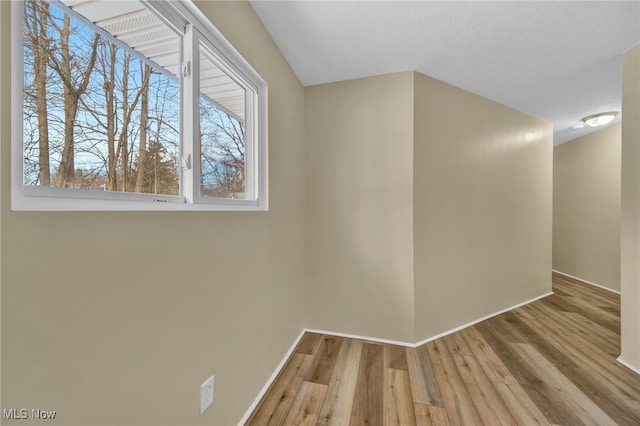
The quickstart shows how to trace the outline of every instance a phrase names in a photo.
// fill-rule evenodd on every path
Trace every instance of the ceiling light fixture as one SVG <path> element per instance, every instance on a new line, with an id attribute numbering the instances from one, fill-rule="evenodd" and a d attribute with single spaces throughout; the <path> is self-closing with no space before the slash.
<path id="1" fill-rule="evenodd" d="M 583 122 L 591 127 L 599 127 L 604 126 L 610 123 L 615 119 L 619 112 L 604 112 L 602 113 L 596 114 L 588 116 L 582 119 Z"/>

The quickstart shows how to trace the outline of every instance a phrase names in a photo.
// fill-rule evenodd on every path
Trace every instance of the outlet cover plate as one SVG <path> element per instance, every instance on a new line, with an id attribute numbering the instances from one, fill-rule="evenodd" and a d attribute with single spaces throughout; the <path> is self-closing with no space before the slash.
<path id="1" fill-rule="evenodd" d="M 202 415 L 207 408 L 212 404 L 214 395 L 214 374 L 204 382 L 200 386 L 200 415 Z"/>

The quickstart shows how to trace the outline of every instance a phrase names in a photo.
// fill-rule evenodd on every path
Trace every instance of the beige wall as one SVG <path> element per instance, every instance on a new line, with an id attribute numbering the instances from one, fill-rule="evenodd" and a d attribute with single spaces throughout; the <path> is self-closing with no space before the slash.
<path id="1" fill-rule="evenodd" d="M 57 409 L 57 419 L 46 424 L 75 425 L 230 425 L 238 422 L 303 327 L 304 255 L 304 142 L 303 89 L 247 2 L 197 2 L 200 8 L 269 84 L 270 212 L 156 212 L 73 212 L 43 213 L 10 211 L 9 165 L 10 139 L 9 103 L 10 83 L 9 2 L 0 2 L 2 75 L 1 85 L 2 125 L 0 130 L 2 183 L 2 407 Z M 199 416 L 198 387 L 211 373 L 216 375 L 215 402 L 203 416 Z"/>
<path id="2" fill-rule="evenodd" d="M 395 74 L 305 88 L 307 147 L 307 256 L 306 327 L 415 343 L 550 291 L 551 248 L 552 126 L 548 123 L 417 73 Z"/>
<path id="3" fill-rule="evenodd" d="M 622 107 L 624 117 L 622 125 L 622 197 L 621 220 L 621 290 L 622 294 L 621 307 L 621 341 L 622 347 L 621 360 L 634 367 L 636 371 L 640 371 L 640 45 L 638 45 L 623 55 L 623 103 Z"/>
<path id="4" fill-rule="evenodd" d="M 373 337 L 405 341 L 413 341 L 412 161 L 413 127 L 413 73 L 407 72 L 305 88 L 307 151 L 307 246 L 306 327 Z"/>
<path id="5" fill-rule="evenodd" d="M 551 124 L 420 74 L 415 73 L 414 205 L 415 303 L 417 340 L 424 339 L 517 304 L 550 291 L 551 248 L 552 134 Z"/>
<path id="6" fill-rule="evenodd" d="M 553 208 L 553 269 L 618 291 L 620 290 L 620 208 L 621 152 L 621 125 L 618 124 L 554 147 Z"/>

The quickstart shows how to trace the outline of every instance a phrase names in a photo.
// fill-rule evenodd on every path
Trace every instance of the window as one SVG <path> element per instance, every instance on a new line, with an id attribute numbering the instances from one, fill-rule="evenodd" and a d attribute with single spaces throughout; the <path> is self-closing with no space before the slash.
<path id="1" fill-rule="evenodd" d="M 27 0 L 13 5 L 13 123 L 24 123 L 13 127 L 12 178 L 12 208 L 16 210 L 267 210 L 266 84 L 194 5 L 185 2 L 80 0 L 49 1 Z"/>

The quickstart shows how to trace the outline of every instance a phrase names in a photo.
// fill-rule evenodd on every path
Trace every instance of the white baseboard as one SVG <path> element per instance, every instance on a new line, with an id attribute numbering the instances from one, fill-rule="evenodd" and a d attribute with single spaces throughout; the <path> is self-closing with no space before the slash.
<path id="1" fill-rule="evenodd" d="M 245 413 L 238 424 L 238 426 L 243 426 L 247 421 L 262 399 L 278 376 L 295 349 L 305 333 L 305 328 L 299 334 L 289 349 L 284 356 L 267 382 L 254 400 L 251 405 Z"/>
<path id="2" fill-rule="evenodd" d="M 278 376 L 305 333 L 312 333 L 342 337 L 374 342 L 415 348 L 429 342 L 456 332 L 496 316 L 528 304 L 553 294 L 553 292 L 547 293 L 510 307 L 491 314 L 424 340 L 417 343 L 411 343 L 367 336 L 356 335 L 331 331 L 315 329 L 304 328 L 295 340 L 267 382 L 259 393 L 238 424 L 238 426 L 243 426 Z"/>
<path id="3" fill-rule="evenodd" d="M 620 357 L 618 357 L 617 360 L 618 362 L 636 373 L 640 375 L 640 368 L 638 368 L 625 361 Z"/>
<path id="4" fill-rule="evenodd" d="M 549 292 L 533 298 L 523 302 L 504 309 L 493 313 L 455 328 L 436 335 L 423 340 L 412 346 L 417 347 L 432 341 L 446 336 L 462 330 L 471 326 L 499 315 L 510 311 L 534 302 L 536 301 L 554 294 L 553 292 Z"/>
<path id="5" fill-rule="evenodd" d="M 405 342 L 385 339 L 381 338 L 366 336 L 337 332 L 325 330 L 313 329 L 306 329 L 305 327 L 305 332 L 334 336 L 338 337 L 342 337 L 361 340 L 374 342 L 379 343 L 411 347 L 416 347 L 411 343 Z"/>
<path id="6" fill-rule="evenodd" d="M 451 329 L 439 334 L 420 341 L 416 343 L 411 343 L 378 338 L 374 337 L 349 334 L 324 330 L 310 329 L 305 329 L 305 331 L 315 333 L 356 339 L 381 343 L 397 345 L 414 348 L 416 348 L 431 341 L 441 338 L 459 331 L 491 318 L 518 308 L 554 294 L 553 292 L 549 292 L 523 302 L 493 313 L 455 328 Z"/>
<path id="7" fill-rule="evenodd" d="M 621 292 L 593 282 L 588 281 L 583 279 L 560 271 L 554 270 L 552 268 L 552 272 L 574 279 L 593 286 L 603 289 L 607 291 L 615 293 L 619 295 L 621 294 Z"/>

